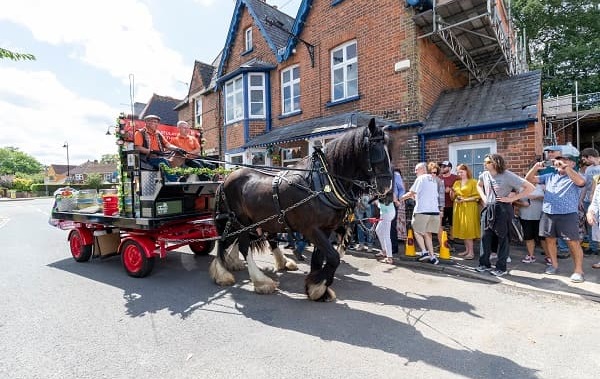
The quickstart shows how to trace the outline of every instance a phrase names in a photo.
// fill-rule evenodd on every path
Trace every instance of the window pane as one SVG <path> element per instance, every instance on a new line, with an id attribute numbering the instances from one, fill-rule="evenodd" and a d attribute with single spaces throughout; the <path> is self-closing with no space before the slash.
<path id="1" fill-rule="evenodd" d="M 353 80 L 348 82 L 347 91 L 347 97 L 355 96 L 358 95 L 358 80 Z"/>
<path id="2" fill-rule="evenodd" d="M 338 69 L 334 70 L 334 76 L 333 81 L 334 79 L 334 85 L 336 85 L 339 83 L 343 82 L 344 78 L 343 69 L 339 68 L 341 69 Z"/>
<path id="3" fill-rule="evenodd" d="M 334 64 L 338 64 L 342 62 L 343 62 L 343 52 L 340 48 L 339 50 L 334 51 L 332 55 L 333 63 Z"/>
<path id="4" fill-rule="evenodd" d="M 357 65 L 355 64 L 351 64 L 347 66 L 347 80 L 355 80 L 358 76 L 357 69 Z"/>
<path id="5" fill-rule="evenodd" d="M 349 60 L 355 58 L 356 56 L 357 51 L 356 50 L 356 43 L 354 43 L 346 47 L 346 59 Z"/>
<path id="6" fill-rule="evenodd" d="M 263 104 L 261 103 L 252 103 L 251 106 L 251 114 L 254 115 L 263 115 Z"/>
<path id="7" fill-rule="evenodd" d="M 251 102 L 262 102 L 263 98 L 263 91 L 261 90 L 254 90 L 250 91 L 250 98 Z"/>
<path id="8" fill-rule="evenodd" d="M 263 76 L 261 75 L 251 75 L 250 78 L 250 85 L 253 86 L 262 86 L 263 84 Z"/>
<path id="9" fill-rule="evenodd" d="M 265 163 L 265 153 L 263 152 L 254 152 L 256 153 L 252 153 L 252 164 L 255 165 L 264 165 Z"/>
<path id="10" fill-rule="evenodd" d="M 282 73 L 282 80 L 285 84 L 286 83 L 290 81 L 290 72 L 291 71 L 287 70 Z"/>
<path id="11" fill-rule="evenodd" d="M 342 99 L 344 97 L 344 93 L 343 84 L 342 85 L 341 83 L 334 86 L 334 100 Z"/>
<path id="12" fill-rule="evenodd" d="M 299 77 L 299 67 L 295 67 L 294 69 L 293 67 L 293 79 L 298 79 Z"/>

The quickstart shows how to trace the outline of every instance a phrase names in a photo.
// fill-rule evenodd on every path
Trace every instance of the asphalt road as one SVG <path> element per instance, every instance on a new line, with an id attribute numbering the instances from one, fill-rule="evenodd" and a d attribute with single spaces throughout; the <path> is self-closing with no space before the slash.
<path id="1" fill-rule="evenodd" d="M 186 247 L 172 253 L 164 260 L 158 261 L 152 274 L 143 280 L 127 277 L 117 257 L 77 264 L 69 255 L 66 232 L 47 225 L 51 203 L 49 199 L 0 203 L 0 378 L 384 378 L 596 378 L 600 369 L 600 355 L 598 351 L 600 307 L 597 303 L 504 285 L 379 263 L 370 257 L 346 256 L 337 273 L 334 287 L 339 299 L 333 303 L 309 302 L 302 292 L 307 263 L 300 264 L 301 271 L 280 274 L 280 291 L 272 295 L 255 295 L 245 272 L 237 273 L 238 285 L 223 289 L 210 282 L 207 271 L 211 256 L 195 258 Z M 259 256 L 259 264 L 268 266 L 271 256 Z"/>

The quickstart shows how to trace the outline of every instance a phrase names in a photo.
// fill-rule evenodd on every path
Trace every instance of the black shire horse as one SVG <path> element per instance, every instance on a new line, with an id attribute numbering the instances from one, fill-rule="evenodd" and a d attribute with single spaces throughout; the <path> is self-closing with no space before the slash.
<path id="1" fill-rule="evenodd" d="M 252 252 L 266 247 L 267 239 L 275 258 L 275 269 L 296 270 L 295 263 L 285 258 L 271 237 L 288 229 L 299 232 L 315 246 L 311 259 L 311 270 L 305 281 L 305 291 L 311 300 L 331 301 L 335 299 L 335 294 L 331 287 L 335 272 L 340 262 L 340 256 L 329 240 L 330 234 L 343 223 L 345 217 L 362 193 L 369 192 L 379 197 L 391 189 L 392 175 L 385 131 L 371 119 L 367 127 L 353 127 L 339 137 L 328 143 L 325 149 L 316 148 L 312 156 L 305 158 L 292 169 L 273 173 L 257 169 L 241 168 L 229 174 L 216 193 L 215 223 L 221 239 L 218 244 L 218 254 L 211 264 L 209 271 L 212 279 L 219 285 L 234 285 L 235 279 L 230 270 L 240 270 L 244 264 L 239 258 L 238 249 L 246 260 L 250 277 L 257 293 L 271 293 L 276 290 L 278 283 L 262 273 L 254 261 Z"/>

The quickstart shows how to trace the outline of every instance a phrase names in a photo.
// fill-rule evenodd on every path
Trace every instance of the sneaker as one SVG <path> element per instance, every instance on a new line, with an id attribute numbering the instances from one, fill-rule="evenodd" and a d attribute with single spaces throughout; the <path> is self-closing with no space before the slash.
<path id="1" fill-rule="evenodd" d="M 509 272 L 497 269 L 496 269 L 491 271 L 490 270 L 490 274 L 494 275 L 492 276 L 500 277 L 505 275 Z"/>
<path id="2" fill-rule="evenodd" d="M 597 251 L 593 251 L 591 248 L 587 248 L 583 250 L 584 255 L 588 256 L 591 255 L 598 255 L 598 252 Z"/>
<path id="3" fill-rule="evenodd" d="M 545 264 L 548 266 L 552 266 L 552 263 L 550 258 L 546 257 L 545 258 Z"/>
<path id="4" fill-rule="evenodd" d="M 478 272 L 482 272 L 491 271 L 492 269 L 492 267 L 488 267 L 483 265 L 481 265 L 474 269 Z"/>
<path id="5" fill-rule="evenodd" d="M 532 256 L 528 255 L 526 256 L 521 261 L 521 262 L 526 263 L 532 263 L 536 262 L 536 260 L 535 256 Z"/>
<path id="6" fill-rule="evenodd" d="M 583 274 L 577 273 L 573 273 L 570 277 L 571 282 L 576 283 L 581 283 L 585 281 Z"/>
<path id="7" fill-rule="evenodd" d="M 438 265 L 439 263 L 439 261 L 437 257 L 431 257 L 428 263 L 435 265 Z"/>
<path id="8" fill-rule="evenodd" d="M 559 251 L 557 255 L 557 258 L 560 259 L 566 259 L 570 257 L 570 252 L 568 251 Z"/>
<path id="9" fill-rule="evenodd" d="M 558 273 L 558 268 L 555 267 L 551 265 L 547 267 L 545 271 L 545 274 L 550 275 L 554 275 Z"/>
<path id="10" fill-rule="evenodd" d="M 423 256 L 422 254 L 418 260 L 422 262 L 426 262 L 431 260 L 432 258 L 428 253 L 425 253 Z M 432 257 L 434 258 L 436 257 Z"/>
<path id="11" fill-rule="evenodd" d="M 497 259 L 498 257 L 497 253 L 490 253 L 490 260 L 493 259 Z"/>

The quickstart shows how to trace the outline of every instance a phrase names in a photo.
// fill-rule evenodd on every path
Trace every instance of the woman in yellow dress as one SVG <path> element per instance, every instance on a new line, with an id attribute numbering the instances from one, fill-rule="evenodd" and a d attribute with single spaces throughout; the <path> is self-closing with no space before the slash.
<path id="1" fill-rule="evenodd" d="M 466 250 L 458 255 L 468 260 L 474 259 L 473 240 L 480 237 L 479 196 L 477 189 L 477 180 L 473 179 L 471 171 L 467 165 L 460 163 L 457 167 L 457 174 L 459 178 L 454 184 L 450 195 L 454 202 L 453 211 L 453 217 L 452 234 L 454 238 L 463 239 Z"/>

